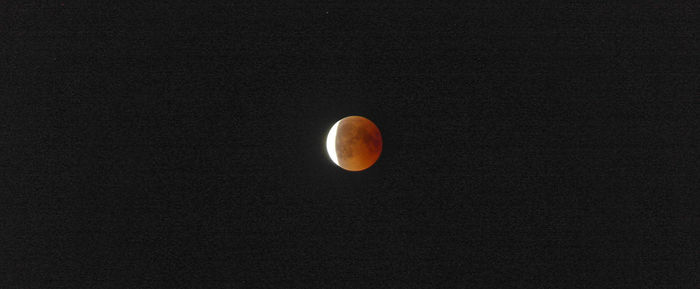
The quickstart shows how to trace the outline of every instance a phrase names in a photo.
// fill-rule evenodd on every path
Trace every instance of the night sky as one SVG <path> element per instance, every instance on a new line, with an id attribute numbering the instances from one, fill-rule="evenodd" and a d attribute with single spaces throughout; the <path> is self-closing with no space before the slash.
<path id="1" fill-rule="evenodd" d="M 0 288 L 698 288 L 700 284 L 700 127 L 700 42 L 698 38 L 698 3 L 689 0 L 674 4 L 646 2 L 637 6 L 529 3 L 517 6 L 505 1 L 454 4 L 338 4 L 314 1 L 309 4 L 251 4 L 255 1 L 139 5 L 83 3 L 67 0 L 4 4 L 0 11 L 0 114 Z M 325 138 L 333 123 L 348 115 L 366 116 L 378 126 L 384 139 L 383 152 L 376 164 L 363 172 L 348 172 L 334 165 L 325 150 Z"/>

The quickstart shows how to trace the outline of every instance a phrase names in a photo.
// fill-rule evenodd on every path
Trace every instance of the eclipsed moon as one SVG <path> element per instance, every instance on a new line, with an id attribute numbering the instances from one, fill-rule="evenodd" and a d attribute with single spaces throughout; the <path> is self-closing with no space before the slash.
<path id="1" fill-rule="evenodd" d="M 359 116 L 348 116 L 336 122 L 329 131 L 326 142 L 327 151 L 331 159 L 335 164 L 348 171 L 361 171 L 367 169 L 375 163 L 381 154 L 383 141 L 379 129 L 373 122 L 366 118 Z"/>

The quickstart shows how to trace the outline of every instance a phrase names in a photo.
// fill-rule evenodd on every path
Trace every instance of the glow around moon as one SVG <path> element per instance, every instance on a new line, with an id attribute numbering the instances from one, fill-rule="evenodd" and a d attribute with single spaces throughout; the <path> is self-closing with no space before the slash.
<path id="1" fill-rule="evenodd" d="M 381 154 L 383 143 L 380 131 L 376 125 L 368 119 L 360 116 L 349 116 L 340 120 L 333 125 L 328 134 L 326 141 L 326 146 L 330 159 L 337 165 L 346 170 L 353 171 L 359 171 L 367 169 L 375 163 Z"/>

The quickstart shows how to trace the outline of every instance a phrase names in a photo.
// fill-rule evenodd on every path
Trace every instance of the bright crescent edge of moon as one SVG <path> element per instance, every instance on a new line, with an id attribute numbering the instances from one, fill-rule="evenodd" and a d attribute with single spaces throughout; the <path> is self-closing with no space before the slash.
<path id="1" fill-rule="evenodd" d="M 335 145 L 337 129 L 340 122 L 340 120 L 339 119 L 332 127 L 329 132 L 327 137 L 326 144 L 327 151 L 331 159 L 336 165 L 340 166 L 338 160 L 338 158 L 336 152 Z"/>

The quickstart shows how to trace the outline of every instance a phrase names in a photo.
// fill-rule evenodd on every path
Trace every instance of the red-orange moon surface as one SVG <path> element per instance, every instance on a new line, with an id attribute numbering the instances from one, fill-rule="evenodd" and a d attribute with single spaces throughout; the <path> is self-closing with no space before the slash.
<path id="1" fill-rule="evenodd" d="M 330 132 L 327 139 L 327 149 L 330 157 L 337 165 L 346 170 L 351 171 L 362 171 L 372 166 L 378 159 L 382 151 L 382 147 L 383 143 L 381 134 L 378 128 L 373 122 L 366 118 L 359 116 L 348 116 L 335 123 Z"/>

